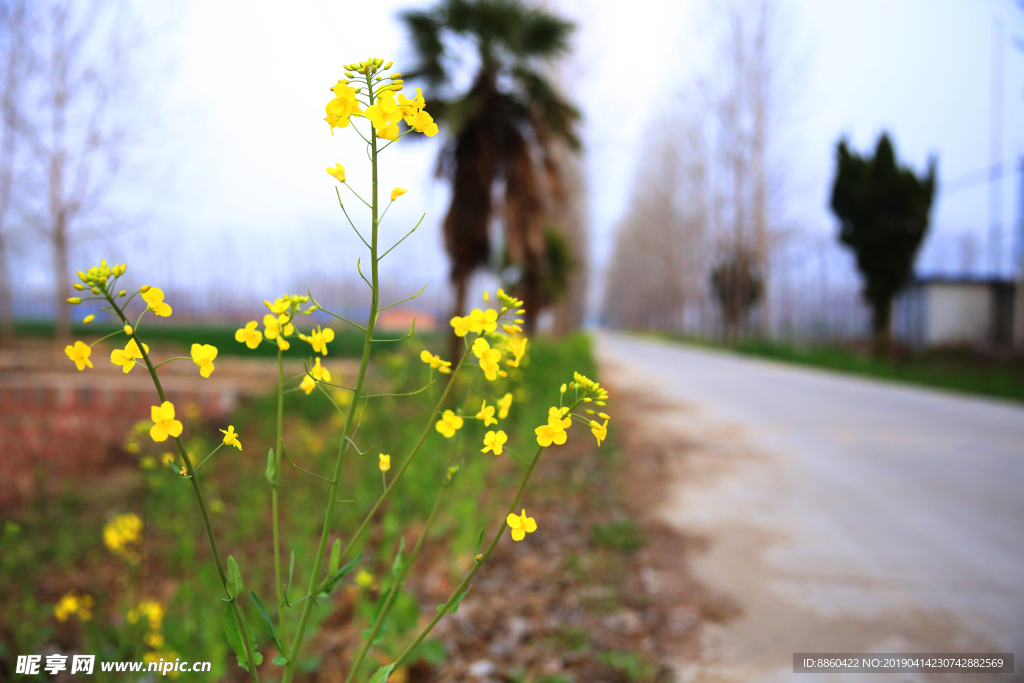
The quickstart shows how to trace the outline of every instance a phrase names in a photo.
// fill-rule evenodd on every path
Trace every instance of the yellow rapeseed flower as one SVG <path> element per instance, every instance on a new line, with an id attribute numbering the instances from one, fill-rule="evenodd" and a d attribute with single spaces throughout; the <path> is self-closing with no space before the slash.
<path id="1" fill-rule="evenodd" d="M 553 427 L 560 428 L 564 430 L 570 427 L 572 423 L 572 419 L 568 416 L 569 408 L 565 407 L 560 408 L 556 407 L 550 407 L 548 415 L 548 423 Z"/>
<path id="2" fill-rule="evenodd" d="M 235 337 L 236 341 L 246 344 L 250 349 L 255 349 L 261 342 L 263 338 L 262 332 L 257 329 L 258 321 L 251 321 L 244 326 L 246 327 L 236 330 Z"/>
<path id="3" fill-rule="evenodd" d="M 497 424 L 498 420 L 494 416 L 496 410 L 494 406 L 487 406 L 486 401 L 484 399 L 480 411 L 475 415 L 476 419 L 484 420 L 485 427 L 489 426 L 492 424 Z"/>
<path id="4" fill-rule="evenodd" d="M 400 187 L 395 187 L 391 193 L 391 202 L 395 201 L 399 197 L 408 191 Z"/>
<path id="5" fill-rule="evenodd" d="M 463 425 L 463 418 L 454 414 L 453 410 L 445 410 L 441 418 L 435 425 L 436 430 L 447 438 L 453 437 L 458 429 L 461 429 Z"/>
<path id="6" fill-rule="evenodd" d="M 344 167 L 340 163 L 336 163 L 335 168 L 327 167 L 326 170 L 327 173 L 335 177 L 339 182 L 344 183 L 346 180 Z"/>
<path id="7" fill-rule="evenodd" d="M 499 410 L 499 418 L 503 419 L 507 418 L 513 399 L 512 393 L 506 393 L 497 403 Z"/>
<path id="8" fill-rule="evenodd" d="M 379 468 L 382 472 L 386 472 L 390 470 L 390 455 L 381 453 L 379 455 Z"/>
<path id="9" fill-rule="evenodd" d="M 506 522 L 511 529 L 511 535 L 514 541 L 520 541 L 524 539 L 527 533 L 531 533 L 537 530 L 537 525 L 534 519 L 526 516 L 524 508 L 520 517 L 511 512 L 506 518 Z"/>
<path id="10" fill-rule="evenodd" d="M 321 329 L 318 325 L 317 328 L 311 331 L 309 336 L 299 334 L 300 339 L 310 343 L 315 353 L 320 353 L 324 355 L 328 354 L 327 344 L 331 342 L 335 339 L 335 332 L 330 328 Z"/>
<path id="11" fill-rule="evenodd" d="M 485 453 L 491 451 L 499 455 L 502 453 L 503 447 L 508 437 L 504 431 L 500 430 L 498 431 L 489 431 L 485 434 L 483 442 L 484 446 L 481 452 Z"/>
<path id="12" fill-rule="evenodd" d="M 69 359 L 74 362 L 78 370 L 82 371 L 87 365 L 90 369 L 94 367 L 90 359 L 91 351 L 91 347 L 81 341 L 76 341 L 74 345 L 69 345 L 65 347 L 65 352 Z"/>
<path id="13" fill-rule="evenodd" d="M 474 309 L 470 312 L 468 324 L 469 331 L 474 333 L 493 332 L 497 329 L 497 324 L 498 312 L 493 309 L 488 309 L 484 310 L 478 309 Z"/>
<path id="14" fill-rule="evenodd" d="M 465 337 L 469 331 L 469 318 L 457 316 L 450 319 L 450 325 L 453 327 L 454 333 L 457 337 Z"/>
<path id="15" fill-rule="evenodd" d="M 300 389 L 304 391 L 306 395 L 309 395 L 316 386 L 316 381 L 312 379 L 309 375 L 304 375 L 304 376 L 299 386 Z"/>
<path id="16" fill-rule="evenodd" d="M 83 320 L 83 324 L 87 324 L 91 322 L 95 319 L 95 315 L 94 314 L 90 314 L 84 317 Z"/>
<path id="17" fill-rule="evenodd" d="M 389 123 L 377 130 L 377 137 L 393 141 L 398 137 L 400 131 L 396 123 Z"/>
<path id="18" fill-rule="evenodd" d="M 331 380 L 331 374 L 326 368 L 321 366 L 321 362 L 319 357 L 316 357 L 314 366 L 310 370 L 309 374 L 317 381 L 330 382 Z"/>
<path id="19" fill-rule="evenodd" d="M 195 365 L 199 366 L 202 378 L 208 378 L 214 370 L 213 360 L 217 358 L 218 349 L 211 345 L 194 343 L 191 347 L 191 356 Z"/>
<path id="20" fill-rule="evenodd" d="M 242 450 L 242 446 L 238 438 L 238 434 L 234 432 L 234 427 L 230 424 L 227 430 L 219 430 L 225 435 L 223 438 L 223 444 L 229 446 L 234 446 L 240 450 Z"/>
<path id="21" fill-rule="evenodd" d="M 508 365 L 515 367 L 519 367 L 520 362 L 524 355 L 525 355 L 528 339 L 524 337 L 516 339 L 511 339 L 508 341 L 508 345 L 514 356 L 514 360 L 509 360 Z"/>
<path id="22" fill-rule="evenodd" d="M 75 591 L 71 591 L 63 596 L 54 607 L 54 614 L 56 619 L 60 622 L 65 622 L 71 615 L 77 615 L 81 621 L 90 621 L 92 614 L 92 609 L 95 604 L 94 598 L 88 595 L 78 595 Z"/>
<path id="23" fill-rule="evenodd" d="M 500 370 L 499 365 L 501 357 L 501 353 L 499 349 L 491 348 L 487 340 L 482 337 L 478 337 L 474 342 L 472 349 L 473 353 L 480 359 L 479 364 L 484 373 L 487 380 L 492 381 L 496 380 Z"/>
<path id="24" fill-rule="evenodd" d="M 141 558 L 136 550 L 130 547 L 140 540 L 143 524 L 142 520 L 133 513 L 126 513 L 115 517 L 106 523 L 103 530 L 104 543 L 111 552 L 133 563 L 138 562 Z"/>
<path id="25" fill-rule="evenodd" d="M 372 588 L 376 582 L 375 575 L 364 569 L 359 571 L 355 579 L 355 583 L 360 587 L 366 589 Z"/>
<path id="26" fill-rule="evenodd" d="M 556 445 L 561 445 L 565 443 L 567 439 L 567 434 L 563 429 L 546 424 L 535 429 L 538 444 L 543 447 L 550 447 L 553 443 Z"/>
<path id="27" fill-rule="evenodd" d="M 151 418 L 154 424 L 150 431 L 150 435 L 154 441 L 159 442 L 165 441 L 169 436 L 178 437 L 182 433 L 183 427 L 182 423 L 175 419 L 175 409 L 172 403 L 168 401 L 164 401 L 160 406 L 151 406 Z"/>
<path id="28" fill-rule="evenodd" d="M 265 328 L 264 335 L 267 339 L 272 340 L 276 339 L 280 336 L 290 336 L 294 331 L 294 327 L 292 323 L 288 321 L 287 317 L 282 314 L 274 315 L 268 314 L 264 316 L 263 321 Z"/>
<path id="29" fill-rule="evenodd" d="M 169 317 L 172 313 L 172 309 L 170 305 L 164 302 L 164 292 L 159 288 L 151 286 L 148 290 L 142 293 L 142 297 L 147 304 L 149 310 L 162 317 Z"/>
<path id="30" fill-rule="evenodd" d="M 134 338 L 129 340 L 124 349 L 116 349 L 111 352 L 111 363 L 122 366 L 123 373 L 127 374 L 134 366 L 137 360 L 143 357 Z M 143 343 L 143 347 L 148 355 L 149 350 L 149 346 Z"/>
<path id="31" fill-rule="evenodd" d="M 439 356 L 430 353 L 426 350 L 422 350 L 420 356 L 421 360 L 425 363 L 429 364 L 433 369 L 438 369 L 439 372 L 447 374 L 451 372 L 450 367 L 452 364 L 451 362 L 442 360 Z"/>
<path id="32" fill-rule="evenodd" d="M 131 624 L 135 624 L 139 622 L 140 617 L 146 617 L 150 629 L 156 631 L 162 629 L 162 621 L 164 614 L 163 606 L 159 602 L 152 600 L 145 600 L 139 603 L 138 607 L 129 611 L 127 617 L 127 621 Z"/>
<path id="33" fill-rule="evenodd" d="M 607 438 L 607 429 L 608 421 L 606 418 L 603 424 L 593 420 L 590 421 L 590 429 L 597 441 L 597 445 L 600 446 L 602 441 Z"/>

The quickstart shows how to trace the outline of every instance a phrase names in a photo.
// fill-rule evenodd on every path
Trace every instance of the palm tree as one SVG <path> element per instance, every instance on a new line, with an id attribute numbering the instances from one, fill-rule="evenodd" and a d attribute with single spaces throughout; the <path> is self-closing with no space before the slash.
<path id="1" fill-rule="evenodd" d="M 552 262 L 548 254 L 543 198 L 545 191 L 557 197 L 562 190 L 554 146 L 563 143 L 578 151 L 580 145 L 574 129 L 580 115 L 577 109 L 561 97 L 542 72 L 545 65 L 567 52 L 573 24 L 544 10 L 527 6 L 520 0 L 442 0 L 430 10 L 408 10 L 400 16 L 410 34 L 418 63 L 405 79 L 423 81 L 428 109 L 448 135 L 438 161 L 438 175 L 452 183 L 452 201 L 443 225 L 446 249 L 452 261 L 450 276 L 455 290 L 455 316 L 464 313 L 468 276 L 491 261 L 492 242 L 489 227 L 495 208 L 492 189 L 501 184 L 506 254 L 519 271 L 515 286 L 527 312 L 524 328 L 530 333 L 545 299 L 545 284 Z M 468 90 L 457 92 L 454 64 L 464 57 L 467 41 L 474 47 L 479 64 Z M 538 174 L 535 159 L 539 159 L 544 171 Z"/>

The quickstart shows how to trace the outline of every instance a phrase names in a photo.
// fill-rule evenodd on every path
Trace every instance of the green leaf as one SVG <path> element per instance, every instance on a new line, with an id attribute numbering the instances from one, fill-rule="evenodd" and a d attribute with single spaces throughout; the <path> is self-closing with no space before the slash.
<path id="1" fill-rule="evenodd" d="M 484 538 L 485 528 L 481 528 L 480 535 L 479 533 L 478 539 L 474 553 L 474 558 L 479 554 L 483 539 Z"/>
<path id="2" fill-rule="evenodd" d="M 393 576 L 398 577 L 401 571 L 403 562 L 402 561 L 402 554 L 404 550 L 404 537 L 401 537 L 400 542 L 400 546 L 393 562 L 392 569 L 391 571 Z"/>
<path id="3" fill-rule="evenodd" d="M 243 584 L 238 565 L 233 556 L 229 556 L 227 560 L 228 570 L 226 587 L 230 598 L 235 599 L 243 590 Z"/>
<path id="4" fill-rule="evenodd" d="M 260 615 L 271 634 L 276 647 L 283 656 L 287 651 L 282 643 L 274 625 L 264 606 L 256 594 L 251 589 L 249 593 Z"/>
<path id="5" fill-rule="evenodd" d="M 358 562 L 362 559 L 363 555 L 361 552 L 358 556 L 336 571 L 324 586 L 323 593 L 329 593 L 338 582 L 347 575 Z"/>
<path id="6" fill-rule="evenodd" d="M 288 661 L 287 657 L 283 655 L 279 655 L 273 659 L 272 663 L 279 666 L 284 666 Z"/>
<path id="7" fill-rule="evenodd" d="M 332 547 L 329 561 L 328 574 L 332 575 L 337 571 L 340 564 L 341 550 L 341 544 L 340 539 L 336 539 Z"/>
<path id="8" fill-rule="evenodd" d="M 267 480 L 272 486 L 277 484 L 277 466 L 273 448 L 268 449 L 267 466 L 265 474 Z"/>
<path id="9" fill-rule="evenodd" d="M 373 675 L 369 681 L 369 683 L 386 683 L 390 675 L 395 668 L 395 664 L 393 663 L 379 668 Z"/>
<path id="10" fill-rule="evenodd" d="M 455 614 L 459 607 L 461 602 L 471 588 L 471 584 L 466 587 L 466 589 L 460 593 L 452 604 L 448 611 L 451 614 Z"/>
<path id="11" fill-rule="evenodd" d="M 224 622 L 225 620 L 225 633 L 229 643 L 236 654 L 238 665 L 247 671 L 249 671 L 248 661 L 247 657 L 233 607 L 230 603 L 225 605 Z"/>

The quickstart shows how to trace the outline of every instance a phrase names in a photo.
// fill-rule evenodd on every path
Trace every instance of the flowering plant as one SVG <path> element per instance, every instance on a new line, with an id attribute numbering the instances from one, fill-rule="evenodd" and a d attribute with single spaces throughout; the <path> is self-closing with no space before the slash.
<path id="1" fill-rule="evenodd" d="M 375 58 L 345 67 L 346 77 L 331 88 L 335 96 L 325 107 L 329 130 L 351 128 L 365 141 L 372 174 L 368 200 L 349 185 L 342 163 L 327 168 L 327 173 L 349 189 L 370 212 L 366 235 L 352 221 L 336 189 L 343 213 L 369 252 L 367 276 L 357 260 L 357 269 L 371 289 L 370 308 L 365 325 L 349 320 L 321 306 L 310 292 L 264 301 L 268 311 L 261 323 L 253 319 L 235 332 L 235 340 L 252 350 L 265 343 L 277 346 L 278 375 L 275 448 L 269 449 L 265 477 L 270 488 L 276 621 L 253 590 L 244 591 L 241 570 L 233 556 L 222 559 L 197 470 L 224 445 L 242 450 L 242 437 L 229 424 L 219 445 L 195 466 L 181 441 L 184 428 L 162 386 L 158 368 L 173 360 L 192 360 L 203 379 L 215 372 L 218 349 L 208 344 L 192 344 L 190 355 L 154 362 L 138 330 L 146 312 L 168 318 L 174 312 L 161 289 L 145 285 L 130 296 L 116 286 L 128 266 L 105 263 L 79 274 L 78 291 L 88 290 L 123 327 L 108 337 L 124 334 L 129 341 L 111 353 L 111 361 L 128 374 L 139 363 L 149 372 L 159 399 L 151 409 L 150 437 L 157 442 L 174 439 L 181 465 L 167 464 L 194 492 L 225 596 L 225 632 L 240 664 L 256 682 L 262 657 L 240 602 L 250 600 L 270 634 L 278 654 L 272 663 L 284 667 L 283 681 L 292 681 L 315 601 L 328 595 L 353 569 L 363 556 L 348 557 L 430 438 L 450 440 L 446 468 L 432 508 L 408 557 L 400 550 L 392 568 L 393 584 L 386 592 L 349 670 L 347 681 L 352 681 L 375 642 L 460 467 L 457 458 L 460 432 L 466 419 L 480 419 L 488 429 L 508 417 L 513 394 L 499 396 L 488 387 L 509 372 L 501 366 L 519 368 L 529 345 L 521 330 L 522 301 L 498 289 L 494 308 L 485 292 L 486 307 L 450 320 L 455 335 L 465 340 L 461 358 L 446 360 L 424 349 L 419 355 L 429 373 L 425 387 L 399 396 L 417 395 L 442 380 L 445 384 L 417 441 L 408 453 L 395 459 L 393 475 L 391 454 L 380 453 L 377 462 L 384 488 L 344 547 L 336 540 L 328 553 L 328 542 L 349 448 L 364 456 L 355 441 L 368 401 L 385 394 L 370 394 L 364 386 L 372 345 L 411 338 L 416 326 L 402 339 L 378 339 L 374 332 L 381 311 L 419 296 L 381 306 L 378 264 L 418 228 L 419 223 L 383 252 L 379 245 L 379 230 L 384 212 L 379 212 L 378 155 L 399 139 L 414 132 L 430 136 L 439 132 L 418 89 L 414 99 L 404 97 L 401 73 L 387 73 L 392 65 Z M 483 545 L 482 531 L 472 565 L 437 612 L 392 662 L 378 669 L 370 681 L 382 683 L 404 662 L 444 615 L 456 611 L 474 577 L 493 552 L 507 528 L 515 542 L 538 530 L 538 523 L 519 507 L 534 468 L 545 448 L 564 444 L 574 419 L 588 425 L 599 445 L 606 435 L 609 416 L 588 406 L 604 407 L 608 392 L 597 383 L 576 372 L 571 381 L 560 386 L 558 405 L 549 407 L 547 422 L 535 428 L 536 450 L 525 457 L 510 450 L 505 430 L 488 430 L 479 452 L 500 455 L 507 450 L 525 467 L 517 492 L 488 545 Z M 288 596 L 294 564 L 293 553 L 287 573 L 282 571 L 279 499 L 282 453 L 292 467 L 329 482 L 323 526 L 304 597 L 291 602 Z M 292 460 L 285 443 L 283 413 L 285 393 L 321 391 L 345 418 L 338 453 L 330 479 L 300 469 Z M 361 331 L 364 340 L 358 372 L 351 387 L 337 383 L 325 363 L 335 332 L 320 325 L 300 333 L 298 318 L 318 310 Z M 108 546 L 131 559 L 139 533 L 128 516 L 109 528 Z M 310 345 L 311 356 L 300 375 L 286 379 L 282 354 L 297 339 Z M 92 367 L 90 346 L 78 340 L 65 351 L 80 371 Z M 145 305 L 132 322 L 128 309 L 137 294 Z M 408 192 L 398 186 L 390 192 L 390 203 Z M 470 399 L 484 399 L 478 412 L 469 411 Z M 372 574 L 358 572 L 357 583 L 373 582 Z M 353 119 L 363 118 L 368 124 L 365 135 Z M 69 604 L 62 612 L 83 611 L 78 603 Z"/>

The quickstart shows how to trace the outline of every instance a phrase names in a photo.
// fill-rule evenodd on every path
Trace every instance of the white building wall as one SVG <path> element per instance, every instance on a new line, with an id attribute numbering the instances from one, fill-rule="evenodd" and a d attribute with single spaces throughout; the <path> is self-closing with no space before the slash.
<path id="1" fill-rule="evenodd" d="M 990 342 L 993 324 L 992 318 L 994 310 L 991 287 L 984 283 L 932 282 L 926 286 L 926 306 L 927 310 L 925 340 L 926 345 L 986 345 Z"/>

